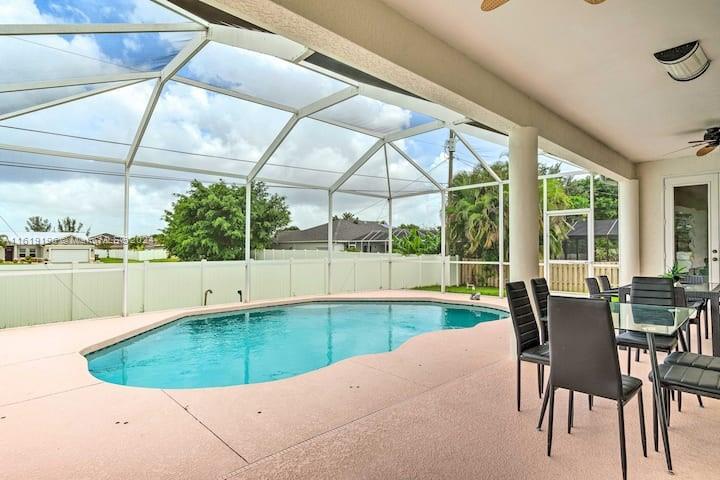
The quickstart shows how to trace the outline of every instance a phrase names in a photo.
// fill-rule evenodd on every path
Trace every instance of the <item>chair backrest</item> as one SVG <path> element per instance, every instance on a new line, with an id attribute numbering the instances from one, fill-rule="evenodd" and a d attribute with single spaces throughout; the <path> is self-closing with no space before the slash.
<path id="1" fill-rule="evenodd" d="M 544 277 L 531 279 L 531 287 L 533 294 L 537 313 L 542 317 L 547 317 L 547 298 L 550 293 L 546 279 Z"/>
<path id="2" fill-rule="evenodd" d="M 518 355 L 528 349 L 540 345 L 540 339 L 539 332 L 526 287 L 523 281 L 511 282 L 506 284 L 506 292 L 514 330 L 517 342 L 517 351 Z"/>
<path id="3" fill-rule="evenodd" d="M 707 277 L 700 275 L 687 275 L 681 279 L 682 283 L 689 284 L 699 284 L 706 283 L 707 281 Z"/>
<path id="4" fill-rule="evenodd" d="M 607 275 L 601 275 L 597 277 L 597 278 L 599 282 L 600 288 L 602 291 L 606 291 L 612 289 L 609 279 Z"/>
<path id="5" fill-rule="evenodd" d="M 588 290 L 588 291 L 591 296 L 594 295 L 599 295 L 601 291 L 598 282 L 596 278 L 592 277 L 589 277 L 585 279 L 585 280 Z"/>
<path id="6" fill-rule="evenodd" d="M 633 277 L 631 286 L 630 303 L 654 305 L 669 306 L 675 306 L 675 292 L 672 279 L 655 277 Z"/>
<path id="7" fill-rule="evenodd" d="M 622 386 L 616 341 L 609 303 L 595 299 L 550 296 L 548 301 L 551 369 L 551 381 L 553 386 L 616 400 L 621 396 Z"/>

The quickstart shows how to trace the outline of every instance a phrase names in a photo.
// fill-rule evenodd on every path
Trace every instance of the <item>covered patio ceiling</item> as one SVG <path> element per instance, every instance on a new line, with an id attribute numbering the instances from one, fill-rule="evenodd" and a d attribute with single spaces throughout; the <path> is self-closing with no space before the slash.
<path id="1" fill-rule="evenodd" d="M 494 185 L 508 180 L 493 164 L 507 160 L 507 138 L 453 111 L 404 92 L 366 75 L 353 75 L 351 67 L 330 69 L 309 60 L 315 52 L 291 40 L 246 25 L 232 26 L 212 24 L 164 0 L 143 0 L 131 11 L 101 10 L 75 18 L 71 12 L 8 11 L 0 28 L 0 50 L 11 66 L 0 73 L 0 164 L 8 166 L 162 178 L 170 175 L 207 181 L 262 181 L 269 184 L 356 194 L 382 198 L 396 198 L 432 193 L 450 189 L 449 174 L 484 169 Z M 454 143 L 453 165 L 449 169 L 448 142 Z M 579 172 L 576 166 L 563 164 L 562 173 Z M 562 163 L 541 153 L 541 162 Z"/>

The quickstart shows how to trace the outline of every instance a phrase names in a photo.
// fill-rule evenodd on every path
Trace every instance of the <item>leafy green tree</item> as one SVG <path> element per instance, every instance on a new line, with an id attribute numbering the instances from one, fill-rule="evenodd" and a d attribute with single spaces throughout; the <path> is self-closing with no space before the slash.
<path id="1" fill-rule="evenodd" d="M 350 212 L 344 212 L 341 217 L 342 220 L 351 221 L 349 222 L 358 223 L 359 221 L 359 217 L 354 214 Z"/>
<path id="2" fill-rule="evenodd" d="M 440 233 L 437 229 L 426 231 L 421 231 L 416 227 L 412 227 L 404 231 L 404 234 L 399 232 L 393 236 L 393 252 L 400 253 L 404 255 L 438 254 L 440 251 Z"/>
<path id="3" fill-rule="evenodd" d="M 131 237 L 128 241 L 128 247 L 130 250 L 139 251 L 144 250 L 145 244 L 145 239 L 141 236 L 133 236 L 135 237 Z"/>
<path id="4" fill-rule="evenodd" d="M 244 258 L 245 230 L 245 186 L 229 185 L 222 181 L 207 186 L 194 179 L 188 192 L 176 195 L 176 200 L 164 216 L 166 226 L 163 231 L 165 248 L 173 255 L 185 261 L 210 260 L 236 260 Z M 278 230 L 286 227 L 290 222 L 290 213 L 284 198 L 275 194 L 270 195 L 262 182 L 253 183 L 251 191 L 251 243 L 253 248 L 267 248 Z"/>
<path id="5" fill-rule="evenodd" d="M 25 230 L 28 232 L 49 232 L 52 227 L 50 222 L 48 219 L 38 216 L 30 216 L 26 221 L 26 225 Z"/>
<path id="6" fill-rule="evenodd" d="M 59 232 L 78 233 L 82 233 L 84 226 L 82 222 L 80 222 L 73 218 L 69 217 L 65 217 L 57 220 L 57 231 Z M 89 227 L 84 233 L 89 236 L 90 232 Z"/>

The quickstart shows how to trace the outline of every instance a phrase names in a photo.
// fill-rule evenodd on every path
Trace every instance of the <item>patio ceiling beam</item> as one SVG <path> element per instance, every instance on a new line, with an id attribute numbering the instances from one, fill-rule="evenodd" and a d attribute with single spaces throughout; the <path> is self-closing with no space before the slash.
<path id="1" fill-rule="evenodd" d="M 372 193 L 360 190 L 346 190 L 340 189 L 334 193 L 348 194 L 369 197 L 383 199 L 389 199 L 388 195 L 384 195 L 380 194 Z"/>
<path id="2" fill-rule="evenodd" d="M 257 97 L 233 90 L 216 86 L 203 82 L 176 75 L 171 80 L 175 82 L 210 91 L 217 94 L 224 95 L 276 109 L 292 113 L 297 113 L 297 109 L 283 104 L 262 99 Z"/>
<path id="3" fill-rule="evenodd" d="M 497 188 L 499 184 L 500 185 L 508 182 L 485 182 L 485 183 L 466 185 L 456 186 L 447 188 L 446 191 L 450 192 L 457 191 L 472 189 L 486 188 L 491 187 Z"/>
<path id="4" fill-rule="evenodd" d="M 383 136 L 376 132 L 360 127 L 350 125 L 344 122 L 324 118 L 320 118 L 316 116 L 312 116 L 313 119 L 320 122 L 356 132 L 361 134 L 380 139 Z"/>
<path id="5" fill-rule="evenodd" d="M 141 72 L 124 74 L 106 75 L 73 78 L 30 82 L 11 83 L 0 85 L 0 93 L 5 93 L 53 88 L 114 82 L 140 80 L 146 80 L 160 77 L 162 72 Z"/>
<path id="6" fill-rule="evenodd" d="M 330 192 L 331 194 L 335 192 L 355 173 L 385 144 L 384 140 L 380 139 L 367 150 L 363 155 L 330 187 Z"/>
<path id="7" fill-rule="evenodd" d="M 243 29 L 239 28 L 216 24 L 211 24 L 208 29 L 208 39 L 215 42 L 280 58 L 292 62 L 306 53 L 307 47 L 282 36 L 260 31 Z"/>
<path id="8" fill-rule="evenodd" d="M 389 143 L 390 146 L 418 171 L 439 190 L 441 191 L 445 188 L 439 183 L 423 168 L 401 149 L 393 143 Z"/>
<path id="9" fill-rule="evenodd" d="M 494 172 L 488 163 L 478 154 L 475 151 L 472 147 L 466 140 L 462 134 L 454 129 L 452 129 L 459 140 L 491 176 L 494 179 L 499 182 L 502 181 L 495 171 Z M 450 182 L 453 179 L 449 179 Z"/>
<path id="10" fill-rule="evenodd" d="M 436 190 L 428 190 L 426 191 L 412 192 L 401 194 L 394 195 L 393 199 L 405 198 L 417 196 L 430 195 L 430 194 L 435 195 L 439 192 Z"/>
<path id="11" fill-rule="evenodd" d="M 386 142 L 391 142 L 406 138 L 441 129 L 447 126 L 446 122 L 438 120 L 414 127 L 390 133 L 384 137 L 383 137 Z"/>
<path id="12" fill-rule="evenodd" d="M 145 80 L 135 80 L 133 81 L 129 81 L 111 84 L 111 85 L 83 92 L 47 102 L 0 115 L 0 121 L 6 120 L 30 113 L 57 106 L 77 100 L 90 97 L 96 95 L 121 88 L 139 83 Z"/>
<path id="13" fill-rule="evenodd" d="M 349 87 L 331 95 L 322 98 L 298 110 L 287 122 L 265 151 L 248 175 L 247 181 L 252 182 L 296 125 L 301 119 L 318 112 L 357 95 L 357 88 L 353 87 Z"/>
<path id="14" fill-rule="evenodd" d="M 96 161 L 105 163 L 124 164 L 124 160 L 119 158 L 82 154 L 64 151 L 55 150 L 32 147 L 4 144 L 0 144 L 0 150 L 12 151 L 17 152 L 57 157 Z"/>
<path id="15" fill-rule="evenodd" d="M 185 23 L 160 23 L 156 24 L 146 23 L 106 23 L 94 24 L 90 23 L 84 24 L 22 24 L 0 25 L 0 36 L 39 35 L 93 34 L 120 33 L 140 33 L 173 32 L 206 31 L 206 27 L 193 23 L 187 22 Z"/>
<path id="16" fill-rule="evenodd" d="M 161 70 L 159 79 L 154 88 L 142 117 L 134 138 L 130 146 L 126 159 L 127 168 L 131 168 L 133 161 L 144 135 L 165 84 L 197 53 L 208 43 L 207 35 L 203 33 L 197 38 L 190 42 Z"/>

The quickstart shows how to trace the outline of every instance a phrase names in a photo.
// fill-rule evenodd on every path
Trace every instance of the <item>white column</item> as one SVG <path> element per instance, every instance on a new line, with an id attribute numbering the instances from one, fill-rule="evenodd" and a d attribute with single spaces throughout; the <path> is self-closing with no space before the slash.
<path id="1" fill-rule="evenodd" d="M 620 284 L 624 285 L 630 283 L 634 275 L 640 274 L 640 254 L 639 231 L 639 180 L 620 180 L 618 184 L 618 197 L 619 226 L 618 230 L 619 238 L 619 254 Z"/>
<path id="2" fill-rule="evenodd" d="M 245 291 L 243 295 L 243 301 L 248 303 L 251 299 L 251 243 L 250 239 L 251 233 L 251 197 L 252 187 L 251 182 L 246 182 L 245 203 L 245 245 L 244 249 L 245 253 Z"/>
<path id="3" fill-rule="evenodd" d="M 130 175 L 130 167 L 125 167 L 124 181 L 123 212 L 123 275 L 122 298 L 122 316 L 124 317 L 128 315 L 128 301 L 129 279 L 129 273 L 128 269 L 129 265 L 128 251 L 129 219 L 129 197 Z"/>
<path id="4" fill-rule="evenodd" d="M 509 142 L 509 229 L 510 234 L 509 245 L 510 268 L 509 281 L 527 281 L 538 276 L 539 252 L 538 210 L 539 196 L 537 163 L 538 149 L 538 129 L 533 127 L 516 127 L 510 131 Z"/>
<path id="5" fill-rule="evenodd" d="M 328 196 L 328 221 L 327 244 L 327 272 L 326 276 L 327 280 L 327 294 L 331 294 L 331 285 L 333 242 L 333 195 L 332 191 L 329 191 Z"/>

